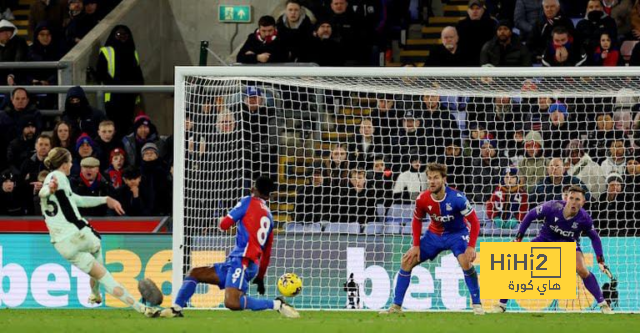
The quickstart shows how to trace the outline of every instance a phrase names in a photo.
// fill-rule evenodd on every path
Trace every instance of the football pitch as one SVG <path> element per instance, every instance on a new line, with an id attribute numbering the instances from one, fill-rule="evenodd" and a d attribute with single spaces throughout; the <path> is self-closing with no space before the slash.
<path id="1" fill-rule="evenodd" d="M 0 321 L 3 332 L 47 332 L 92 332 L 155 332 L 246 332 L 255 333 L 276 332 L 280 333 L 293 332 L 297 333 L 332 332 L 391 332 L 395 333 L 412 332 L 530 332 L 540 333 L 557 332 L 626 332 L 635 331 L 640 325 L 640 314 L 616 314 L 612 316 L 597 314 L 537 314 L 526 314 L 512 313 L 475 316 L 471 313 L 432 312 L 408 313 L 398 316 L 382 316 L 374 312 L 316 311 L 301 312 L 301 319 L 287 319 L 274 312 L 189 311 L 185 311 L 185 317 L 169 319 L 161 318 L 149 319 L 131 310 L 22 310 L 0 309 Z"/>

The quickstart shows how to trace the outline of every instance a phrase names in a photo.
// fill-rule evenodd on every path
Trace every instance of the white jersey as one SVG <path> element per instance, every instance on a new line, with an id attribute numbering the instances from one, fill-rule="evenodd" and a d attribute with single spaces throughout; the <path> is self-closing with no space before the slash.
<path id="1" fill-rule="evenodd" d="M 45 178 L 42 188 L 39 193 L 41 209 L 43 213 L 47 227 L 49 230 L 52 244 L 61 241 L 71 236 L 86 226 L 88 226 L 88 222 L 79 214 L 78 207 L 94 207 L 102 204 L 106 204 L 107 197 L 88 197 L 76 195 L 72 191 L 68 177 L 63 173 L 59 171 L 53 171 Z M 50 193 L 49 184 L 54 175 L 58 183 L 58 190 L 54 193 Z"/>

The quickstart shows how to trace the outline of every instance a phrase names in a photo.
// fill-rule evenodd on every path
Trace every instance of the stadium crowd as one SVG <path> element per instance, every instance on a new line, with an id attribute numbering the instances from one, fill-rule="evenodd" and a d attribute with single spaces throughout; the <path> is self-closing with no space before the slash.
<path id="1" fill-rule="evenodd" d="M 440 162 L 449 166 L 448 184 L 467 193 L 474 205 L 485 207 L 487 222 L 499 228 L 514 229 L 528 209 L 546 200 L 560 199 L 565 185 L 577 184 L 588 190 L 588 205 L 602 234 L 616 236 L 637 235 L 640 228 L 640 128 L 640 103 L 622 91 L 617 98 L 542 97 L 538 98 L 378 95 L 358 96 L 371 99 L 371 113 L 364 115 L 347 141 L 323 141 L 332 148 L 306 171 L 307 183 L 297 186 L 294 222 L 358 222 L 361 226 L 385 216 L 393 204 L 410 205 L 427 185 L 424 169 L 427 163 Z M 161 137 L 149 117 L 139 110 L 139 95 L 109 94 L 105 112 L 91 107 L 81 87 L 69 89 L 59 118 L 50 124 L 37 109 L 46 107 L 47 99 L 30 95 L 27 88 L 15 88 L 0 115 L 0 151 L 2 185 L 0 215 L 41 215 L 36 195 L 46 174 L 42 161 L 52 147 L 66 147 L 75 155 L 71 178 L 74 192 L 84 195 L 109 195 L 119 200 L 129 216 L 171 215 L 173 136 Z M 469 1 L 467 17 L 456 25 L 442 29 L 442 43 L 423 61 L 425 66 L 619 66 L 625 62 L 619 45 L 640 38 L 640 1 L 596 1 L 517 0 L 513 1 Z M 281 17 L 263 16 L 236 56 L 241 63 L 315 62 L 322 66 L 368 66 L 376 64 L 380 52 L 386 53 L 400 29 L 407 24 L 409 1 L 289 1 Z M 246 149 L 254 175 L 268 173 L 277 178 L 280 134 L 274 123 L 278 106 L 269 102 L 268 87 L 248 85 L 237 101 L 219 97 L 195 101 L 185 125 L 188 170 L 211 167 L 211 147 L 228 151 Z M 106 84 L 144 84 L 132 32 L 125 26 L 116 26 L 101 51 L 96 68 L 99 81 Z M 84 18 L 73 29 L 67 21 L 63 39 L 53 42 L 60 30 L 58 23 L 34 23 L 34 42 L 25 52 L 28 58 L 5 58 L 7 48 L 19 40 L 12 25 L 4 19 L 0 24 L 1 61 L 56 60 L 83 35 Z M 39 71 L 0 75 L 9 85 L 55 84 L 55 74 Z M 94 1 L 67 1 L 69 12 L 85 18 Z M 93 208 L 80 213 L 89 216 L 106 216 L 113 212 Z M 640 65 L 640 47 L 636 43 L 629 64 Z M 525 81 L 522 86 L 524 93 L 537 90 L 536 81 Z M 308 98 L 311 94 L 300 93 L 287 99 Z M 201 202 L 186 203 L 197 207 L 207 201 L 206 197 Z M 333 97 L 346 93 L 335 90 Z M 51 7 L 52 0 L 40 3 Z M 576 25 L 570 17 L 580 17 Z"/>

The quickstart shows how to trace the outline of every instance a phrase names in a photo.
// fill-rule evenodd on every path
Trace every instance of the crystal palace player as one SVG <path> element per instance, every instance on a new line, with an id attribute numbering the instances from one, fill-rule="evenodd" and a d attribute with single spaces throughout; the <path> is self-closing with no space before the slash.
<path id="1" fill-rule="evenodd" d="M 298 312 L 278 296 L 275 300 L 259 299 L 245 295 L 251 281 L 258 286 L 258 293 L 265 295 L 264 278 L 269 263 L 273 237 L 273 217 L 266 203 L 274 183 L 267 177 L 258 177 L 252 190 L 253 195 L 242 198 L 226 217 L 222 218 L 219 225 L 221 230 L 229 230 L 234 223 L 237 227 L 236 245 L 224 263 L 217 263 L 211 266 L 192 268 L 185 279 L 172 307 L 162 310 L 161 317 L 183 317 L 182 310 L 194 293 L 198 283 L 216 284 L 220 289 L 225 291 L 224 306 L 231 310 L 244 310 L 248 309 L 256 311 L 267 310 L 276 310 L 286 317 L 295 318 L 299 317 Z"/>
<path id="2" fill-rule="evenodd" d="M 394 301 L 391 307 L 383 313 L 402 313 L 402 304 L 411 280 L 411 272 L 413 268 L 422 262 L 436 258 L 439 253 L 446 250 L 451 250 L 458 260 L 464 272 L 465 281 L 470 291 L 472 299 L 472 307 L 475 314 L 484 314 L 480 301 L 478 279 L 473 263 L 476 257 L 475 247 L 479 232 L 479 221 L 474 210 L 464 194 L 445 185 L 446 177 L 446 165 L 432 163 L 427 166 L 427 176 L 429 183 L 429 189 L 418 196 L 412 224 L 413 236 L 413 247 L 402 257 L 401 268 L 398 274 Z M 421 238 L 422 220 L 428 215 L 431 220 L 428 230 Z"/>
<path id="3" fill-rule="evenodd" d="M 545 202 L 527 213 L 519 229 L 515 241 L 520 242 L 531 222 L 537 219 L 544 219 L 544 223 L 538 235 L 531 242 L 576 242 L 576 270 L 582 279 L 585 286 L 595 298 L 604 314 L 614 314 L 604 297 L 595 276 L 587 269 L 582 251 L 579 244 L 581 234 L 585 233 L 591 240 L 601 270 L 605 270 L 603 251 L 601 241 L 597 232 L 594 228 L 592 219 L 583 207 L 585 203 L 585 190 L 579 186 L 573 185 L 567 188 L 563 196 L 565 200 L 557 200 Z M 501 313 L 506 311 L 508 299 L 503 299 L 497 304 L 492 312 Z"/>

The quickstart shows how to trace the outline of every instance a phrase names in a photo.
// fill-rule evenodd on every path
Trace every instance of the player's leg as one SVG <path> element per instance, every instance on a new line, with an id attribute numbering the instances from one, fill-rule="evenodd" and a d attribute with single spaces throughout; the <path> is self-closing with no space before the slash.
<path id="1" fill-rule="evenodd" d="M 613 312 L 608 304 L 604 298 L 600 287 L 595 276 L 588 269 L 585 262 L 583 254 L 579 248 L 578 248 L 576 252 L 576 269 L 577 273 L 582 279 L 586 289 L 592 294 L 601 308 L 602 312 L 608 314 L 612 314 Z"/>
<path id="2" fill-rule="evenodd" d="M 465 281 L 471 296 L 474 314 L 484 314 L 484 310 L 482 308 L 479 293 L 478 275 L 472 261 L 467 257 L 466 252 L 468 245 L 468 232 L 464 232 L 460 233 L 452 234 L 446 236 L 446 245 L 452 252 L 457 259 L 463 271 Z"/>
<path id="3" fill-rule="evenodd" d="M 182 308 L 185 307 L 195 292 L 196 287 L 198 283 L 203 283 L 216 285 L 220 286 L 220 279 L 217 271 L 222 269 L 222 267 L 217 267 L 225 264 L 217 264 L 209 267 L 199 267 L 193 268 L 188 272 L 178 293 L 174 302 L 174 304 Z"/>
<path id="4" fill-rule="evenodd" d="M 399 270 L 395 289 L 394 301 L 392 305 L 388 310 L 380 313 L 392 313 L 401 312 L 401 309 L 404 298 L 411 281 L 411 272 L 414 267 L 427 260 L 431 260 L 437 256 L 442 251 L 440 237 L 428 231 L 421 237 L 420 250 L 420 258 L 416 260 L 408 256 L 409 251 L 403 255 L 401 263 L 401 269 Z"/>
<path id="5" fill-rule="evenodd" d="M 98 304 L 102 303 L 102 297 L 100 293 L 100 284 L 98 280 L 91 278 L 90 281 L 91 290 L 91 294 L 89 298 L 89 304 Z M 104 260 L 101 248 L 99 250 L 92 253 L 92 255 L 98 263 L 104 266 Z"/>

